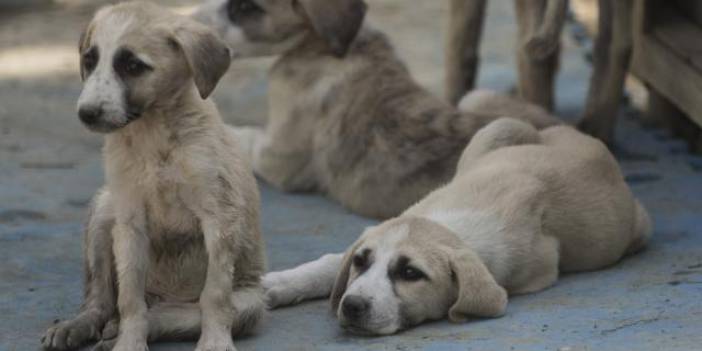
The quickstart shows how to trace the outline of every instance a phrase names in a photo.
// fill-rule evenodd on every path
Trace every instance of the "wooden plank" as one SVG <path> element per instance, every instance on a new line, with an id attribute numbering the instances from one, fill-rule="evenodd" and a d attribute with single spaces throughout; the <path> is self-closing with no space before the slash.
<path id="1" fill-rule="evenodd" d="M 649 35 L 643 35 L 638 38 L 638 42 L 635 47 L 632 69 L 635 74 L 643 80 L 654 87 L 658 92 L 670 100 L 693 119 L 698 125 L 702 126 L 702 74 L 696 69 L 682 60 L 666 45 L 653 36 Z"/>
<path id="2" fill-rule="evenodd" d="M 702 1 L 694 0 L 674 0 L 673 2 L 674 4 L 686 18 L 693 22 L 697 25 L 702 26 Z"/>
<path id="3" fill-rule="evenodd" d="M 702 71 L 702 41 L 699 40 L 702 38 L 702 29 L 673 7 L 669 6 L 667 7 L 659 8 L 659 12 L 656 16 L 656 22 L 651 34 L 660 40 L 660 42 L 668 46 L 676 55 L 680 56 L 682 61 L 691 63 L 696 68 Z"/>

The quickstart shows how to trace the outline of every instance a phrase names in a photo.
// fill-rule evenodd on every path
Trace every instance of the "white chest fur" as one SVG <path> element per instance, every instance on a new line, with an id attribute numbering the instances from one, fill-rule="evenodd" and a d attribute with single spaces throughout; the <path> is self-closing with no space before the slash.
<path id="1" fill-rule="evenodd" d="M 509 274 L 510 268 L 507 263 L 512 249 L 505 235 L 506 225 L 497 215 L 467 208 L 455 209 L 447 209 L 437 208 L 427 212 L 422 216 L 446 227 L 456 234 L 459 238 L 475 251 L 498 281 Z"/>
<path id="2" fill-rule="evenodd" d="M 152 128 L 147 132 L 139 131 L 138 138 L 133 134 L 116 135 L 108 139 L 105 148 L 105 158 L 107 185 L 117 202 L 118 214 L 140 209 L 145 212 L 150 233 L 154 235 L 158 232 L 192 232 L 197 226 L 197 219 L 183 199 L 183 194 L 189 191 L 187 184 L 193 184 L 189 180 L 192 176 L 192 166 L 187 162 L 188 158 L 182 156 L 178 145 L 172 142 L 168 131 L 162 128 Z"/>

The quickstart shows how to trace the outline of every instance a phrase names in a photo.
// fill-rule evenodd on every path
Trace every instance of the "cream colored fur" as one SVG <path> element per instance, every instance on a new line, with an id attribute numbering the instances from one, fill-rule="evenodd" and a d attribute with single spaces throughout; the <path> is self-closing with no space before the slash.
<path id="1" fill-rule="evenodd" d="M 85 237 L 85 301 L 78 316 L 50 328 L 43 339 L 44 348 L 55 350 L 73 349 L 99 338 L 98 350 L 134 351 L 147 350 L 147 341 L 199 339 L 197 351 L 234 351 L 232 335 L 248 332 L 257 324 L 264 309 L 259 277 L 266 268 L 259 225 L 259 195 L 253 174 L 239 154 L 237 141 L 226 129 L 213 102 L 206 99 L 230 63 L 228 50 L 206 27 L 151 4 L 130 2 L 101 9 L 81 40 L 85 84 L 78 109 L 104 107 L 102 112 L 87 127 L 98 125 L 105 134 L 105 185 L 95 198 Z M 152 67 L 138 74 L 120 71 L 120 59 L 126 50 Z M 99 52 L 100 60 L 93 70 L 85 64 L 85 56 L 93 49 Z M 108 93 L 92 91 L 106 86 L 116 90 Z"/>
<path id="2" fill-rule="evenodd" d="M 451 182 L 431 193 L 398 217 L 368 229 L 345 254 L 328 255 L 323 258 L 325 264 L 310 263 L 287 271 L 270 273 L 263 278 L 271 305 L 281 305 L 331 294 L 332 304 L 343 326 L 357 333 L 389 334 L 425 321 L 446 317 L 457 322 L 472 317 L 497 317 L 505 312 L 508 295 L 537 292 L 554 284 L 560 272 L 579 272 L 605 268 L 642 249 L 651 234 L 651 221 L 646 211 L 634 197 L 625 182 L 616 161 L 601 142 L 566 126 L 549 128 L 540 132 L 528 124 L 505 118 L 496 121 L 479 131 L 463 153 L 455 176 Z M 348 318 L 345 305 L 350 296 L 370 302 L 362 318 Z M 421 271 L 427 278 L 412 281 L 395 278 L 399 262 L 405 262 L 403 267 Z M 389 310 L 374 301 L 392 301 L 398 308 Z M 320 277 L 328 277 L 333 270 L 339 271 L 334 285 L 330 279 L 321 282 Z M 359 255 L 368 255 L 366 267 L 358 267 Z"/>

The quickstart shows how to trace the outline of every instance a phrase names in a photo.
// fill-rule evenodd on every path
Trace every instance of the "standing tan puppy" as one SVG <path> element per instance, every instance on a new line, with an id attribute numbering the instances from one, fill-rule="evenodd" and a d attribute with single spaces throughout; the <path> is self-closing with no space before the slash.
<path id="1" fill-rule="evenodd" d="M 477 130 L 503 114 L 499 106 L 516 102 L 491 94 L 481 94 L 482 98 L 491 100 L 497 108 L 460 111 L 425 90 L 414 81 L 405 65 L 397 56 L 385 35 L 363 24 L 367 5 L 361 0 L 210 0 L 195 14 L 197 18 L 217 29 L 232 50 L 233 56 L 281 55 L 270 73 L 268 124 L 265 129 L 251 128 L 240 130 L 241 140 L 248 140 L 249 152 L 255 172 L 269 183 L 285 191 L 322 191 L 352 211 L 365 216 L 383 218 L 394 217 L 451 178 L 462 150 Z M 525 120 L 540 128 L 558 123 L 546 111 L 523 107 L 511 116 Z"/>
<path id="2" fill-rule="evenodd" d="M 329 255 L 291 270 L 268 274 L 265 279 L 271 304 L 278 305 L 331 294 L 332 305 L 342 326 L 350 331 L 365 334 L 390 334 L 426 321 L 447 318 L 454 322 L 463 322 L 472 317 L 496 317 L 504 315 L 509 295 L 538 292 L 555 284 L 560 272 L 576 272 L 602 269 L 643 248 L 652 232 L 648 213 L 633 196 L 625 182 L 618 165 L 604 144 L 569 127 L 559 126 L 538 131 L 528 124 L 512 119 L 501 119 L 480 130 L 463 153 L 455 177 L 446 185 L 436 190 L 398 217 L 369 228 L 343 255 Z"/>
<path id="3" fill-rule="evenodd" d="M 151 4 L 131 2 L 104 8 L 97 13 L 80 41 L 81 70 L 84 86 L 78 105 L 80 119 L 91 130 L 105 134 L 104 154 L 106 185 L 95 197 L 85 236 L 84 249 L 86 279 L 84 303 L 77 317 L 49 328 L 43 339 L 44 348 L 55 350 L 72 349 L 102 337 L 96 349 L 123 351 L 147 350 L 147 341 L 200 338 L 197 351 L 235 351 L 231 335 L 249 331 L 256 325 L 263 310 L 260 276 L 265 268 L 259 224 L 259 196 L 253 175 L 238 153 L 236 140 L 229 134 L 209 96 L 230 63 L 229 49 L 206 27 Z"/>

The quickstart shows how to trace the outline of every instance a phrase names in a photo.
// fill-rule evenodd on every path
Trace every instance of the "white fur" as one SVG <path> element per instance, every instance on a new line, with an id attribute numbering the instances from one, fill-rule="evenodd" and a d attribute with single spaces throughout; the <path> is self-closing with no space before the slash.
<path id="1" fill-rule="evenodd" d="M 359 295 L 372 303 L 369 321 L 362 321 L 363 331 L 378 334 L 394 333 L 404 323 L 415 324 L 445 316 L 456 322 L 466 321 L 470 316 L 495 317 L 504 315 L 508 294 L 520 294 L 540 291 L 554 284 L 560 272 L 590 271 L 610 266 L 626 255 L 640 251 L 650 236 L 651 225 L 649 216 L 627 187 L 616 162 L 603 144 L 568 127 L 554 127 L 540 132 L 525 123 L 509 119 L 501 119 L 482 129 L 464 151 L 464 157 L 472 158 L 469 166 L 461 167 L 452 181 L 427 196 L 400 216 L 365 232 L 347 252 L 343 262 L 335 261 L 340 273 L 331 294 L 333 303 L 339 302 L 338 318 L 344 325 L 343 302 L 348 296 Z M 388 263 L 400 254 L 408 256 L 413 266 L 431 274 L 433 279 L 393 287 L 388 276 Z M 372 264 L 363 274 L 357 275 L 351 265 L 353 254 L 361 252 L 366 248 L 372 249 Z M 291 282 L 298 277 L 282 273 L 269 289 L 295 294 Z M 305 276 L 313 276 L 317 273 L 306 269 Z M 286 301 L 299 301 L 290 295 Z"/>
<path id="2" fill-rule="evenodd" d="M 93 72 L 89 75 L 84 83 L 84 88 L 78 100 L 77 106 L 79 110 L 83 108 L 100 107 L 104 110 L 102 120 L 107 123 L 118 126 L 126 124 L 127 122 L 123 89 L 113 68 L 113 57 L 119 46 L 119 39 L 131 24 L 131 18 L 120 16 L 103 16 L 101 11 L 95 17 L 103 19 L 105 24 L 95 31 L 92 38 L 99 48 L 99 61 Z"/>
<path id="3" fill-rule="evenodd" d="M 248 40 L 241 29 L 235 25 L 228 19 L 226 8 L 228 0 L 208 0 L 197 9 L 191 16 L 194 19 L 211 26 L 218 33 L 221 38 L 229 47 L 232 58 L 244 58 L 266 56 L 277 54 L 282 52 L 291 47 L 302 38 L 299 36 L 294 36 L 282 42 L 270 43 L 253 42 Z"/>
<path id="4" fill-rule="evenodd" d="M 493 276 L 504 277 L 509 273 L 508 256 L 511 251 L 510 243 L 504 241 L 500 234 L 506 230 L 505 223 L 493 214 L 466 208 L 458 209 L 442 208 L 430 209 L 428 213 L 416 213 L 410 208 L 405 214 L 412 215 L 417 215 L 439 223 L 451 230 L 463 241 L 468 243 L 470 247 L 478 253 L 482 260 L 487 262 Z"/>
<path id="5" fill-rule="evenodd" d="M 323 256 L 317 260 L 303 264 L 293 269 L 277 272 L 273 272 L 265 275 L 262 280 L 262 284 L 266 292 L 267 302 L 269 306 L 279 306 L 297 303 L 303 300 L 318 298 L 328 296 L 332 288 L 332 284 L 337 273 L 343 257 L 343 253 L 339 254 L 328 254 Z"/>
<path id="6" fill-rule="evenodd" d="M 368 329 L 381 334 L 393 334 L 401 327 L 400 305 L 401 301 L 393 292 L 392 283 L 388 274 L 388 269 L 392 260 L 396 255 L 398 244 L 408 238 L 409 228 L 406 224 L 395 228 L 387 233 L 386 239 L 374 251 L 371 265 L 366 272 L 353 281 L 348 287 L 344 296 L 358 296 L 371 302 L 370 313 L 366 325 Z M 345 320 L 342 311 L 344 299 L 342 299 L 337 314 L 343 326 Z M 363 251 L 363 245 L 358 249 Z"/>

